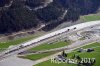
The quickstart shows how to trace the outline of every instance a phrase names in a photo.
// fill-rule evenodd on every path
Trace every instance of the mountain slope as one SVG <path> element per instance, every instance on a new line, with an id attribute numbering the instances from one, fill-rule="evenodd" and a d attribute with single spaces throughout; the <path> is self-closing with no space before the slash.
<path id="1" fill-rule="evenodd" d="M 66 21 L 66 22 L 69 21 L 75 22 L 76 21 L 80 18 L 81 15 L 86 15 L 94 13 L 97 13 L 99 8 L 100 8 L 100 0 L 0 0 L 0 33 L 10 33 L 19 31 L 25 29 L 35 28 L 42 24 L 43 24 L 47 25 L 42 29 L 47 31 L 52 29 L 54 28 L 58 25 Z"/>

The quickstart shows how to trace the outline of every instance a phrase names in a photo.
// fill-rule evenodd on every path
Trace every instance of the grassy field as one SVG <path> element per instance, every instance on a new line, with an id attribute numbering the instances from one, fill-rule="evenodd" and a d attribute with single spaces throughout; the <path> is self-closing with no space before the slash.
<path id="1" fill-rule="evenodd" d="M 51 55 L 57 52 L 47 52 L 47 53 L 35 54 L 23 56 L 18 56 L 21 58 L 23 58 L 33 60 L 37 60 Z"/>
<path id="2" fill-rule="evenodd" d="M 95 65 L 92 66 L 99 66 L 100 64 L 100 56 L 99 58 L 100 54 L 100 43 L 94 43 L 89 45 L 83 47 L 81 47 L 85 49 L 88 48 L 93 48 L 95 50 L 92 52 L 82 52 L 80 53 L 76 51 L 78 50 L 75 50 L 72 52 L 68 54 L 68 58 L 72 58 L 73 55 L 76 54 L 80 56 L 82 58 L 96 58 L 96 62 Z M 60 66 L 78 66 L 76 64 L 72 64 L 62 63 L 59 64 L 55 63 L 51 63 L 51 61 L 49 59 L 48 61 L 40 63 L 34 66 L 57 66 L 55 65 Z"/>
<path id="3" fill-rule="evenodd" d="M 40 50 L 47 50 L 57 48 L 66 46 L 70 44 L 70 42 L 66 42 L 62 41 L 60 42 L 59 42 L 52 44 L 43 44 L 31 49 L 32 50 L 37 50 L 35 51 Z M 22 58 L 26 58 L 32 60 L 36 60 L 50 55 L 56 53 L 54 52 L 47 52 L 49 53 L 36 54 L 29 55 L 23 56 L 22 57 Z"/>
<path id="4" fill-rule="evenodd" d="M 57 48 L 66 46 L 70 44 L 72 42 L 68 41 L 69 42 L 60 41 L 62 42 L 58 42 L 51 44 L 46 44 L 48 43 L 42 44 L 40 45 L 31 49 L 32 50 L 37 50 L 35 51 L 40 50 L 47 50 Z"/>
<path id="5" fill-rule="evenodd" d="M 15 40 L 8 41 L 4 43 L 1 42 L 0 44 L 0 48 L 3 49 L 5 49 L 12 45 L 15 45 L 25 42 L 34 38 L 38 36 L 29 36 L 29 37 L 17 39 Z"/>
<path id="6" fill-rule="evenodd" d="M 39 64 L 33 66 L 75 66 L 77 65 L 63 63 L 58 63 L 60 64 L 56 63 L 52 63 L 49 59 L 48 61 L 43 62 Z"/>
<path id="7" fill-rule="evenodd" d="M 85 22 L 91 21 L 100 20 L 100 15 L 98 14 L 93 14 L 89 15 L 81 16 L 80 19 L 81 19 Z"/>

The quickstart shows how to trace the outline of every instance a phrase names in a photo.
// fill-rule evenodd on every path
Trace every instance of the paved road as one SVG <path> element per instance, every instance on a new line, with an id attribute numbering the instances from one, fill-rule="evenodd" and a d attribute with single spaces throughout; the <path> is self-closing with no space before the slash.
<path id="1" fill-rule="evenodd" d="M 33 61 L 26 59 L 19 58 L 15 56 L 10 56 L 10 57 L 1 62 L 0 61 L 0 66 L 34 66 L 32 65 L 36 62 L 34 61 Z"/>
<path id="2" fill-rule="evenodd" d="M 78 46 L 77 44 L 77 42 L 72 44 L 73 45 L 69 45 L 69 47 L 70 47 L 74 45 L 75 47 L 69 48 L 66 50 L 66 53 L 69 53 L 76 49 L 86 45 L 88 45 L 95 42 L 95 40 L 90 43 L 89 41 L 89 44 L 84 44 L 86 43 L 82 44 L 84 43 L 81 44 L 81 42 Z M 35 61 L 34 65 L 35 65 L 42 62 L 46 61 L 55 57 L 56 57 L 56 56 L 61 54 L 61 52 L 54 54 L 44 58 L 40 59 L 36 61 Z M 96 40 L 98 40 L 97 38 Z M 76 44 L 77 46 L 75 46 Z M 99 38 L 99 40 L 100 40 L 100 39 Z"/>
<path id="3" fill-rule="evenodd" d="M 70 31 L 68 33 L 71 33 L 77 31 L 78 30 L 89 28 L 92 26 L 92 27 L 94 26 L 100 24 L 100 21 L 87 22 L 87 23 L 78 24 L 78 25 L 76 25 L 59 30 L 54 32 L 53 33 L 56 33 L 61 31 L 64 31 L 70 29 Z M 41 44 L 57 38 L 59 37 L 59 35 L 53 37 L 52 38 L 46 39 L 44 41 L 41 41 L 33 45 L 33 44 L 31 46 L 26 47 L 22 49 L 20 49 L 13 52 L 12 52 L 8 54 L 4 54 L 6 51 L 4 52 L 0 55 L 1 57 L 0 57 L 0 60 L 5 59 L 5 58 L 8 58 L 12 56 L 17 55 L 19 53 L 28 49 L 32 48 L 31 48 Z M 91 41 L 97 40 L 98 38 L 95 39 L 94 38 L 90 40 L 84 41 L 82 43 L 80 40 L 79 42 L 76 42 L 76 44 L 72 44 L 69 48 L 74 48 L 74 47 L 77 47 L 80 46 L 80 45 L 88 43 L 88 42 L 91 42 Z M 8 51 L 14 49 L 20 46 L 19 45 L 11 49 L 7 50 Z M 73 30 L 73 28 L 78 27 L 77 29 Z M 60 36 L 62 36 L 62 34 L 60 34 Z M 29 41 L 30 43 L 31 41 Z M 51 33 L 52 34 L 52 33 Z M 2 61 L 1 61 L 2 62 Z"/>

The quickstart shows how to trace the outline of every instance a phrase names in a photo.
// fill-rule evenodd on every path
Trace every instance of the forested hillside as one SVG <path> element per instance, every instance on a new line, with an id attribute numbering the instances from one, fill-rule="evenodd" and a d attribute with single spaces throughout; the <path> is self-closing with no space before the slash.
<path id="1" fill-rule="evenodd" d="M 86 15 L 96 13 L 100 10 L 98 10 L 100 7 L 100 0 L 53 0 L 53 2 L 52 2 L 49 0 L 0 0 L 0 31 L 1 35 L 3 33 L 10 33 L 19 31 L 25 29 L 35 28 L 39 25 L 44 24 L 46 24 L 46 27 L 42 30 L 47 30 L 47 31 L 66 21 L 66 22 L 70 21 L 74 22 L 78 20 L 79 19 L 81 15 Z M 34 9 L 37 8 L 37 10 Z M 63 17 L 63 18 L 60 17 L 64 16 Z M 66 11 L 67 9 L 67 13 Z"/>

